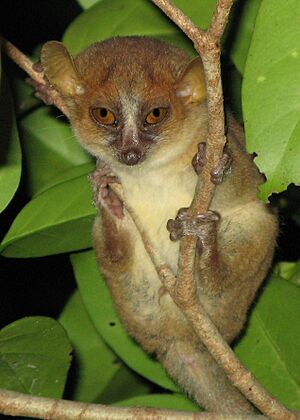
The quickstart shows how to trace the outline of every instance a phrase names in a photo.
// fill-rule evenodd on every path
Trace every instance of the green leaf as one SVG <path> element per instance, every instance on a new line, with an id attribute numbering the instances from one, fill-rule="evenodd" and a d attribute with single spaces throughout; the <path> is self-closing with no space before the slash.
<path id="1" fill-rule="evenodd" d="M 92 204 L 92 195 L 90 187 L 87 180 L 87 172 L 88 174 L 94 165 L 89 164 L 72 168 L 72 178 L 67 178 L 67 180 L 48 189 L 34 198 L 23 208 L 14 221 L 10 229 L 4 238 L 2 242 L 0 250 L 3 256 L 10 257 L 35 257 L 68 252 L 80 249 L 85 249 L 91 247 L 91 234 L 93 221 L 95 217 L 96 211 Z"/>
<path id="2" fill-rule="evenodd" d="M 191 53 L 195 54 L 193 45 L 177 26 L 174 24 L 151 2 L 147 0 L 103 0 L 84 12 L 76 19 L 70 25 L 64 35 L 63 41 L 73 54 L 77 54 L 92 43 L 115 36 L 142 35 L 157 37 L 179 47 L 184 48 Z M 200 2 L 188 2 L 185 0 L 177 0 L 174 2 L 179 7 L 198 24 L 203 28 L 207 27 L 210 21 L 215 5 L 215 0 L 203 0 Z"/>
<path id="3" fill-rule="evenodd" d="M 158 362 L 154 360 L 139 347 L 127 334 L 120 322 L 112 303 L 109 292 L 102 277 L 99 272 L 93 251 L 89 251 L 72 255 L 71 260 L 74 270 L 76 279 L 81 296 L 85 306 L 97 330 L 108 344 L 115 352 L 128 366 L 141 375 L 164 388 L 176 391 L 178 390 L 177 386 L 172 382 Z"/>
<path id="4" fill-rule="evenodd" d="M 149 386 L 127 367 L 105 343 L 95 328 L 84 306 L 78 290 L 76 290 L 67 303 L 59 319 L 60 322 L 66 330 L 73 346 L 73 356 L 75 360 L 76 374 L 74 389 L 72 391 L 72 400 L 76 400 L 86 402 L 96 402 L 100 403 L 111 404 L 118 400 L 142 394 L 149 392 Z"/>
<path id="5" fill-rule="evenodd" d="M 71 349 L 70 343 L 64 330 L 59 323 L 50 318 L 44 317 L 29 317 L 18 320 L 7 326 L 0 331 L 0 387 L 16 391 L 40 396 L 44 396 L 58 398 L 62 396 L 71 359 L 70 355 Z"/>
<path id="6" fill-rule="evenodd" d="M 98 2 L 102 0 L 77 0 L 77 1 L 83 9 L 87 9 L 89 8 Z"/>
<path id="7" fill-rule="evenodd" d="M 97 332 L 89 317 L 83 304 L 79 292 L 76 290 L 69 300 L 59 318 L 59 320 L 66 330 L 73 346 L 73 351 L 77 369 L 77 378 L 72 395 L 72 399 L 85 402 L 93 402 L 105 389 L 118 371 L 124 366 L 114 353 L 103 341 L 101 337 Z M 111 389 L 112 393 L 115 390 Z"/>
<path id="8" fill-rule="evenodd" d="M 18 187 L 21 175 L 21 150 L 16 122 L 11 95 L 8 85 L 0 71 L 0 83 L 1 83 L 0 90 L 0 192 L 0 213 L 8 205 L 15 193 Z M 0 69 L 1 71 L 1 58 L 0 60 Z"/>
<path id="9" fill-rule="evenodd" d="M 77 142 L 75 137 L 71 130 L 70 126 L 64 120 L 57 118 L 50 114 L 49 108 L 42 107 L 21 120 L 20 126 L 22 135 L 22 144 L 25 154 L 29 192 L 33 195 L 39 193 L 52 178 L 56 177 L 67 169 L 76 165 L 87 163 L 92 161 L 92 159 Z"/>
<path id="10" fill-rule="evenodd" d="M 249 1 L 237 2 L 236 8 L 234 9 L 233 18 L 230 22 L 230 40 L 231 46 L 229 54 L 232 61 L 240 73 L 243 74 L 253 33 L 256 19 L 262 0 L 253 0 Z"/>
<path id="11" fill-rule="evenodd" d="M 144 395 L 120 401 L 114 404 L 115 406 L 132 407 L 149 407 L 165 409 L 169 409 L 186 411 L 190 411 L 199 412 L 200 408 L 194 403 L 186 397 L 182 395 L 176 394 L 151 394 L 149 395 Z"/>
<path id="12" fill-rule="evenodd" d="M 300 2 L 296 0 L 277 1 L 264 0 L 259 11 L 248 57 L 245 70 L 243 89 L 243 106 L 248 150 L 258 155 L 255 161 L 259 168 L 267 176 L 267 182 L 260 187 L 260 196 L 264 201 L 273 192 L 281 192 L 291 183 L 300 184 L 300 167 L 299 163 L 300 147 L 300 51 L 299 43 L 300 39 Z"/>
<path id="13" fill-rule="evenodd" d="M 38 195 L 58 186 L 58 185 L 66 183 L 82 176 L 83 178 L 87 180 L 89 175 L 95 168 L 95 163 L 91 162 L 92 163 L 87 163 L 70 167 L 62 171 L 52 178 L 41 187 L 37 193 Z M 91 196 L 91 188 L 89 188 L 89 196 Z"/>
<path id="14" fill-rule="evenodd" d="M 300 286 L 300 261 L 296 262 L 282 262 L 278 264 L 275 268 L 275 272 L 276 274 L 298 286 Z"/>
<path id="15" fill-rule="evenodd" d="M 238 356 L 241 360 L 251 371 L 261 384 L 274 396 L 291 409 L 300 410 L 300 324 L 299 320 L 300 308 L 300 289 L 294 285 L 273 274 L 251 315 L 246 333 L 235 349 Z"/>

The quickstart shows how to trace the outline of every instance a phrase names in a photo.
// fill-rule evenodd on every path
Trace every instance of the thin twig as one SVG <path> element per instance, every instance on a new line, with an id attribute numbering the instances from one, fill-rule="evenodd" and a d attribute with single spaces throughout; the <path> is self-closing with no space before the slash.
<path id="1" fill-rule="evenodd" d="M 158 6 L 181 30 L 192 40 L 197 36 L 199 42 L 202 38 L 202 43 L 204 40 L 205 32 L 201 29 L 179 9 L 169 0 L 152 0 L 152 2 Z"/>
<path id="2" fill-rule="evenodd" d="M 217 3 L 216 8 L 213 15 L 211 23 L 207 31 L 207 33 L 212 40 L 215 40 L 216 43 L 219 43 L 223 35 L 225 28 L 227 24 L 229 14 L 232 7 L 233 1 L 231 0 L 219 0 Z"/>
<path id="3" fill-rule="evenodd" d="M 38 83 L 43 85 L 46 83 L 44 79 L 44 73 L 35 71 L 33 67 L 33 62 L 24 54 L 10 42 L 4 38 L 0 36 L 0 40 L 1 46 L 4 52 L 21 68 L 29 75 L 31 79 L 32 79 Z M 68 117 L 69 115 L 68 109 L 65 104 L 63 100 L 58 93 L 58 92 L 54 90 L 49 91 L 49 96 L 51 96 L 54 105 L 59 109 Z"/>

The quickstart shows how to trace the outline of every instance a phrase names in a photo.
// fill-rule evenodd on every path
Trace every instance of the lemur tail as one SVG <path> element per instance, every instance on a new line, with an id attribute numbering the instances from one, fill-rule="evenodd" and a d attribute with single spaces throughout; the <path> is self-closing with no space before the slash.
<path id="1" fill-rule="evenodd" d="M 191 397 L 202 407 L 211 412 L 226 414 L 255 414 L 255 409 L 237 389 L 230 383 L 225 374 L 212 357 L 202 345 L 198 350 L 188 343 L 180 341 L 173 341 L 168 348 L 167 352 L 159 358 L 161 362 L 169 374 L 178 384 L 184 388 Z"/>

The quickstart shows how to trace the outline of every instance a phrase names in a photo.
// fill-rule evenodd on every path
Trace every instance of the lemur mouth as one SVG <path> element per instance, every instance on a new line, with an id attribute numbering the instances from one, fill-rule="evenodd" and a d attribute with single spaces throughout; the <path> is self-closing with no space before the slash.
<path id="1" fill-rule="evenodd" d="M 141 150 L 140 150 L 136 148 L 133 148 L 123 151 L 119 154 L 119 158 L 120 162 L 124 163 L 129 166 L 133 166 L 136 165 L 142 161 L 143 161 L 144 157 L 144 155 Z"/>

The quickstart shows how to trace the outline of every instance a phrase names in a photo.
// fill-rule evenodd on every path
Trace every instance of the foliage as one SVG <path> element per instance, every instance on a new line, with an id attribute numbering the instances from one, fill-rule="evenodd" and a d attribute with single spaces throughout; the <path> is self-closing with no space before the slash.
<path id="1" fill-rule="evenodd" d="M 299 409 L 299 393 L 300 373 L 299 369 L 300 327 L 298 320 L 299 316 L 299 307 L 300 289 L 282 278 L 273 274 L 266 286 L 263 293 L 260 297 L 257 304 L 250 317 L 248 327 L 243 338 L 237 345 L 235 349 L 238 356 L 251 371 L 260 382 L 263 385 L 276 397 L 289 407 L 293 409 Z"/>
<path id="2" fill-rule="evenodd" d="M 0 134 L 0 189 L 1 193 L 0 198 L 0 211 L 4 210 L 14 195 L 18 187 L 21 174 L 21 151 L 19 141 L 19 137 L 16 124 L 11 95 L 5 76 L 1 78 L 0 93 L 0 125 L 1 129 Z M 1 59 L 0 61 L 0 78 L 1 76 Z"/>
<path id="3" fill-rule="evenodd" d="M 125 333 L 117 317 L 104 282 L 97 269 L 91 246 L 91 229 L 95 212 L 91 202 L 91 192 L 86 178 L 94 166 L 92 159 L 78 146 L 66 121 L 57 117 L 54 111 L 32 100 L 32 92 L 19 80 L 11 79 L 14 87 L 18 121 L 17 125 L 8 87 L 2 69 L 0 105 L 0 140 L 1 148 L 0 171 L 0 211 L 7 206 L 18 206 L 17 213 L 1 243 L 0 250 L 2 256 L 13 258 L 39 257 L 72 252 L 71 261 L 78 286 L 65 305 L 59 318 L 68 335 L 67 339 L 59 323 L 48 318 L 25 318 L 5 327 L 0 333 L 0 386 L 35 394 L 61 397 L 69 364 L 69 339 L 73 347 L 73 361 L 69 379 L 70 383 L 65 392 L 69 398 L 81 401 L 189 409 L 198 410 L 177 388 L 154 359 L 144 353 Z M 257 153 L 256 163 L 268 179 L 261 189 L 261 197 L 265 200 L 274 192 L 281 192 L 291 183 L 300 184 L 299 160 L 300 74 L 299 27 L 300 5 L 298 0 L 238 0 L 224 40 L 224 57 L 235 82 L 243 80 L 242 104 L 249 151 Z M 247 330 L 236 346 L 237 354 L 261 382 L 283 402 L 293 409 L 300 409 L 300 346 L 299 315 L 300 311 L 299 262 L 280 263 L 268 282 L 251 314 Z M 117 35 L 150 35 L 172 43 L 194 54 L 191 42 L 148 0 L 77 0 L 85 10 L 66 28 L 63 40 L 74 54 L 93 42 Z M 189 1 L 176 0 L 175 3 L 203 28 L 208 26 L 216 0 Z M 21 150 L 19 144 L 19 135 L 21 140 L 24 164 L 20 189 L 27 194 L 28 202 L 22 205 L 13 196 L 19 185 L 21 169 Z M 232 103 L 240 103 L 239 83 L 229 89 Z M 292 207 L 289 215 L 298 223 L 300 211 Z"/>
<path id="4" fill-rule="evenodd" d="M 62 396 L 70 363 L 70 357 L 71 347 L 66 332 L 58 322 L 50 318 L 42 317 L 29 317 L 18 320 L 7 326 L 0 331 L 0 387 L 37 395 L 58 398 Z"/>
<path id="5" fill-rule="evenodd" d="M 243 90 L 246 135 L 248 139 L 248 148 L 250 152 L 256 152 L 258 156 L 255 160 L 256 164 L 262 169 L 269 181 L 261 187 L 261 198 L 266 199 L 271 192 L 281 192 L 292 182 L 299 186 L 300 180 L 300 168 L 299 164 L 300 144 L 299 140 L 300 134 L 300 53 L 299 48 L 300 30 L 299 25 L 294 27 L 291 23 L 300 19 L 300 9 L 299 2 L 289 0 L 284 2 L 263 1 L 258 14 L 245 71 Z"/>

